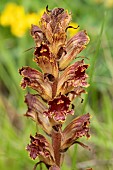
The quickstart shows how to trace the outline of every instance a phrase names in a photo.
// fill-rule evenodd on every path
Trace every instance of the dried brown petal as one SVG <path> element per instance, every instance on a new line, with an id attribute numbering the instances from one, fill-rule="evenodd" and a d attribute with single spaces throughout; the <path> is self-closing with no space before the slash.
<path id="1" fill-rule="evenodd" d="M 31 28 L 31 34 L 35 42 L 37 47 L 39 47 L 41 44 L 44 38 L 43 32 L 41 30 L 37 25 L 33 25 L 32 23 Z"/>
<path id="2" fill-rule="evenodd" d="M 90 137 L 89 132 L 89 128 L 90 120 L 89 122 L 90 117 L 89 113 L 86 114 L 76 118 L 68 125 L 66 127 L 63 132 L 63 138 L 61 146 L 61 151 L 65 151 L 66 150 L 72 145 L 75 143 L 80 143 L 75 141 L 77 140 L 77 139 L 83 136 L 86 136 L 88 138 Z"/>
<path id="3" fill-rule="evenodd" d="M 66 10 L 65 12 L 63 8 L 54 8 L 54 9 L 48 12 L 47 10 L 43 15 L 41 19 L 41 29 L 45 35 L 50 44 L 50 48 L 52 53 L 55 55 L 57 55 L 58 52 L 61 47 L 65 45 L 66 37 L 66 28 L 67 28 L 69 23 L 71 19 L 71 14 L 70 16 Z"/>
<path id="4" fill-rule="evenodd" d="M 84 60 L 80 60 L 82 61 L 78 61 L 73 64 L 67 68 L 65 70 L 60 77 L 58 81 L 57 92 L 57 96 L 60 92 L 62 94 L 66 94 L 70 92 L 75 90 L 75 88 L 80 87 L 87 87 L 88 85 L 88 83 L 86 81 L 87 77 L 88 77 L 86 73 L 85 72 L 88 67 L 88 65 L 86 64 L 84 64 Z"/>
<path id="5" fill-rule="evenodd" d="M 39 67 L 41 68 L 44 73 L 53 75 L 56 79 L 58 76 L 58 66 L 54 56 L 50 51 L 49 46 L 47 44 L 43 44 L 43 43 L 39 46 L 41 47 L 36 47 L 36 49 L 34 53 L 35 56 L 34 61 L 38 63 Z"/>
<path id="6" fill-rule="evenodd" d="M 78 95 L 80 98 L 81 94 L 82 93 L 86 93 L 84 89 L 82 88 L 84 87 L 78 87 L 74 88 L 74 90 L 68 93 L 68 98 L 69 96 L 70 101 L 73 101 Z"/>
<path id="7" fill-rule="evenodd" d="M 49 142 L 47 140 L 44 136 L 40 134 L 36 134 L 35 137 L 31 136 L 30 135 L 31 142 L 30 140 L 30 144 L 28 144 L 26 150 L 30 153 L 30 157 L 33 159 L 36 159 L 37 157 L 41 158 L 39 159 L 45 163 L 45 164 L 50 165 L 54 165 L 54 158 L 53 149 Z"/>
<path id="8" fill-rule="evenodd" d="M 70 63 L 73 59 L 75 59 L 80 52 L 84 49 L 85 49 L 86 46 L 89 42 L 89 38 L 86 32 L 87 31 L 81 31 L 79 32 L 68 41 L 66 45 L 65 50 L 67 52 L 63 53 L 63 54 L 59 61 L 59 69 L 62 70 L 66 68 Z"/>
<path id="9" fill-rule="evenodd" d="M 29 67 L 22 67 L 19 71 L 20 75 L 24 76 L 23 77 L 21 84 L 22 87 L 25 88 L 27 87 L 25 86 L 28 86 L 37 91 L 39 94 L 40 95 L 46 100 L 50 100 L 52 97 L 52 89 L 51 84 L 46 80 L 48 79 L 44 79 L 44 77 L 42 73 L 37 70 L 33 69 Z"/>
<path id="10" fill-rule="evenodd" d="M 43 114 L 44 111 L 47 110 L 47 106 L 45 102 L 37 95 L 33 95 L 28 93 L 25 97 L 25 101 L 28 107 L 28 109 L 25 115 L 25 116 L 30 117 L 35 121 L 36 121 L 37 124 L 41 126 L 44 131 L 49 135 L 51 134 L 52 127 L 50 122 L 48 118 L 48 117 Z"/>
<path id="11" fill-rule="evenodd" d="M 53 125 L 57 124 L 61 124 L 66 120 L 66 116 L 69 114 L 73 114 L 74 113 L 73 110 L 69 110 L 70 101 L 69 98 L 63 95 L 62 95 L 59 97 L 53 99 L 55 100 L 49 101 L 49 107 L 48 111 L 45 111 L 44 114 L 49 118 Z"/>

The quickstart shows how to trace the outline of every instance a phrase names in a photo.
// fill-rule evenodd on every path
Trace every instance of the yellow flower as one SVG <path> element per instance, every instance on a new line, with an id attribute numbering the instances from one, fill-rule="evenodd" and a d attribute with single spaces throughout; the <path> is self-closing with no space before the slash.
<path id="1" fill-rule="evenodd" d="M 39 18 L 37 14 L 35 13 L 29 13 L 31 14 L 26 14 L 26 21 L 27 27 L 29 27 L 30 29 L 31 25 L 32 24 L 37 25 Z"/>
<path id="2" fill-rule="evenodd" d="M 31 24 L 38 25 L 39 25 L 40 19 L 42 15 L 44 12 L 44 10 L 40 10 L 38 13 L 34 13 L 26 14 L 26 18 L 27 26 L 29 29 L 31 26 Z"/>
<path id="3" fill-rule="evenodd" d="M 39 22 L 45 10 L 44 9 L 41 9 L 40 11 L 38 11 L 37 15 L 38 15 L 38 22 Z M 38 24 L 40 24 L 38 23 Z"/>
<path id="4" fill-rule="evenodd" d="M 24 35 L 27 30 L 27 29 L 31 27 L 31 24 L 36 24 L 36 26 L 39 22 L 40 18 L 42 15 L 44 11 L 45 10 L 41 10 L 37 13 L 25 14 L 25 11 L 23 6 L 16 5 L 15 3 L 7 3 L 1 15 L 1 22 L 0 24 L 3 26 L 10 26 L 11 28 L 11 30 L 12 34 L 18 37 L 20 37 Z"/>
<path id="5" fill-rule="evenodd" d="M 14 24 L 16 20 L 20 20 L 19 19 L 21 20 L 22 17 L 25 16 L 24 8 L 21 6 L 19 6 L 13 3 L 9 3 L 7 4 L 6 4 L 5 8 L 1 15 L 1 25 L 5 26 Z"/>
<path id="6" fill-rule="evenodd" d="M 70 37 L 74 36 L 79 30 L 80 29 L 76 27 L 78 27 L 78 24 L 74 22 L 71 22 L 70 25 L 71 26 L 75 28 L 69 28 L 68 31 Z M 78 29 L 73 29 L 76 28 Z"/>
<path id="7" fill-rule="evenodd" d="M 26 22 L 25 20 L 17 20 L 17 23 L 15 20 L 14 24 L 11 25 L 11 30 L 12 34 L 18 37 L 22 37 L 25 33 L 27 31 Z"/>
<path id="8" fill-rule="evenodd" d="M 7 3 L 9 4 L 6 4 L 5 8 L 1 15 L 1 23 L 0 24 L 4 26 L 6 26 L 10 25 L 14 17 L 13 14 L 14 10 L 15 12 L 16 4 L 12 3 Z M 13 17 L 12 18 L 12 16 L 13 16 Z"/>

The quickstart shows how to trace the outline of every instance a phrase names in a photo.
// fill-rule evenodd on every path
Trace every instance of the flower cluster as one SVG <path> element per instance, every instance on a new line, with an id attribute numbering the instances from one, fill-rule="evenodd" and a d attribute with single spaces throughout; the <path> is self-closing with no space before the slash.
<path id="1" fill-rule="evenodd" d="M 72 39 L 67 40 L 67 32 L 69 28 L 73 28 L 69 24 L 71 20 L 71 14 L 70 14 L 62 8 L 55 8 L 49 11 L 47 6 L 46 10 L 42 16 L 40 22 L 40 27 L 36 25 L 32 25 L 31 30 L 31 34 L 34 40 L 36 45 L 34 53 L 34 62 L 40 67 L 41 71 L 28 67 L 30 66 L 23 67 L 18 71 L 23 78 L 21 84 L 22 89 L 27 87 L 27 86 L 35 90 L 37 94 L 32 94 L 28 93 L 25 97 L 25 103 L 29 106 L 25 116 L 32 118 L 43 130 L 50 138 L 51 142 L 47 140 L 45 136 L 37 133 L 34 137 L 31 134 L 30 138 L 31 140 L 26 149 L 29 153 L 31 158 L 34 159 L 39 158 L 41 162 L 45 163 L 45 164 L 49 170 L 56 170 L 60 169 L 61 165 L 62 155 L 72 145 L 77 143 L 86 148 L 89 147 L 78 141 L 78 139 L 84 136 L 88 138 L 90 137 L 89 132 L 90 117 L 89 113 L 78 117 L 74 119 L 62 130 L 62 126 L 65 122 L 68 116 L 74 114 L 74 110 L 72 108 L 72 103 L 75 98 L 81 96 L 82 93 L 85 93 L 85 88 L 88 87 L 87 79 L 88 75 L 87 76 L 86 71 L 89 65 L 85 63 L 83 59 L 71 64 L 72 61 L 77 58 L 77 55 L 85 48 L 89 41 L 89 38 L 85 30 L 79 32 L 71 38 Z"/>
<path id="2" fill-rule="evenodd" d="M 42 8 L 42 10 L 38 10 L 38 12 L 37 13 L 31 12 L 33 13 L 26 13 L 24 7 L 20 5 L 18 5 L 12 2 L 8 3 L 7 3 L 4 9 L 1 14 L 1 19 L 0 24 L 3 26 L 10 26 L 11 30 L 11 33 L 16 36 L 18 37 L 22 37 L 25 33 L 31 26 L 32 23 L 37 24 L 38 24 L 39 21 L 44 11 Z M 79 28 L 75 30 L 71 29 L 69 31 L 69 35 L 71 36 L 75 34 L 77 31 L 78 33 Z M 77 24 L 73 22 L 70 24 L 74 27 L 77 27 Z"/>
<path id="3" fill-rule="evenodd" d="M 25 33 L 31 26 L 32 23 L 37 24 L 40 18 L 44 11 L 45 10 L 41 10 L 37 13 L 25 13 L 25 10 L 23 6 L 19 5 L 16 4 L 12 2 L 13 3 L 9 2 L 11 3 L 7 3 L 4 9 L 1 14 L 1 22 L 0 24 L 3 26 L 10 26 L 12 34 L 18 37 L 22 37 Z"/>

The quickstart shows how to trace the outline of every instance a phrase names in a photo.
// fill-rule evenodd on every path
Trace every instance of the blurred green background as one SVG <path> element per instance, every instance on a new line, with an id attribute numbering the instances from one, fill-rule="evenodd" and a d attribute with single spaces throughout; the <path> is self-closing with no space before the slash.
<path id="1" fill-rule="evenodd" d="M 82 97 L 85 99 L 82 105 L 79 101 L 76 105 L 76 111 L 78 115 L 89 112 L 92 116 L 91 123 L 91 138 L 88 140 L 84 139 L 80 140 L 89 145 L 92 149 L 90 152 L 78 146 L 72 146 L 66 155 L 62 170 L 70 169 L 71 170 L 84 170 L 91 167 L 95 170 L 113 170 L 113 0 L 55 0 L 51 1 L 43 0 L 15 0 L 11 1 L 5 0 L 0 1 L 0 170 L 31 170 L 36 161 L 32 161 L 25 150 L 26 145 L 29 143 L 29 135 L 32 134 L 34 135 L 37 129 L 34 122 L 24 117 L 23 115 L 26 111 L 27 107 L 24 103 L 24 96 L 28 89 L 24 91 L 21 89 L 20 84 L 21 78 L 18 73 L 18 69 L 26 65 L 36 67 L 35 63 L 32 62 L 33 54 L 33 49 L 26 52 L 24 51 L 34 46 L 34 42 L 30 34 L 29 27 L 31 23 L 38 23 L 40 16 L 48 4 L 50 9 L 57 7 L 62 7 L 73 13 L 72 14 L 72 22 L 76 25 L 80 25 L 80 30 L 85 29 L 90 37 L 90 42 L 86 49 L 80 54 L 86 56 L 85 62 L 90 63 L 90 67 L 88 70 L 90 86 L 87 90 L 88 94 Z M 40 170 L 40 167 L 36 168 Z"/>

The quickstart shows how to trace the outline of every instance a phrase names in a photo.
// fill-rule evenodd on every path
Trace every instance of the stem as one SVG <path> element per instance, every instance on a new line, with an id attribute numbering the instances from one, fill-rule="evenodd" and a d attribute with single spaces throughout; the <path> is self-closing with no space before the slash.
<path id="1" fill-rule="evenodd" d="M 57 166 L 51 166 L 49 170 L 59 170 L 61 169 Z"/>
<path id="2" fill-rule="evenodd" d="M 56 95 L 57 87 L 58 80 L 56 78 L 52 86 L 52 97 L 53 99 Z"/>
<path id="3" fill-rule="evenodd" d="M 54 152 L 55 160 L 56 166 L 57 164 L 59 168 L 60 166 L 60 160 L 61 154 L 60 153 L 61 139 L 61 134 L 60 129 L 54 129 L 52 131 L 52 144 Z M 54 127 L 56 128 L 56 126 Z"/>

